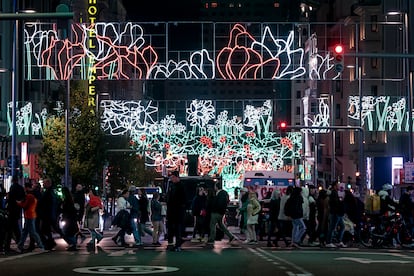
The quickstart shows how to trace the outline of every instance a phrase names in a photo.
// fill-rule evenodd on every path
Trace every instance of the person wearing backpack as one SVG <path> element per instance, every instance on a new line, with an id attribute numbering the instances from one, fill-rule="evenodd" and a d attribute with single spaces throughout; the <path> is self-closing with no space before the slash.
<path id="1" fill-rule="evenodd" d="M 290 245 L 291 247 L 300 248 L 301 239 L 303 235 L 304 235 L 306 231 L 306 227 L 303 218 L 303 205 L 302 188 L 298 187 L 294 187 L 292 193 L 286 203 L 285 208 L 285 214 L 291 217 L 292 221 L 292 241 Z"/>

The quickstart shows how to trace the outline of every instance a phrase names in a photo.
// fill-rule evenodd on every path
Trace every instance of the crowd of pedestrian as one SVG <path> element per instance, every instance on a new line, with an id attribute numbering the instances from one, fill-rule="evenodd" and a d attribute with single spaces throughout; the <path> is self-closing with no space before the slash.
<path id="1" fill-rule="evenodd" d="M 289 186 L 284 190 L 274 189 L 260 203 L 255 189 L 245 187 L 240 189 L 239 202 L 236 216 L 239 222 L 240 232 L 246 238 L 242 242 L 248 245 L 255 245 L 267 235 L 267 247 L 281 247 L 281 241 L 286 247 L 299 248 L 305 245 L 334 248 L 347 246 L 344 236 L 347 225 L 359 225 L 365 210 L 364 203 L 349 190 L 339 191 L 338 183 L 334 182 L 326 189 L 312 185 L 300 186 Z M 102 200 L 95 189 L 86 189 L 79 183 L 72 192 L 66 187 L 62 188 L 61 196 L 57 195 L 56 188 L 50 179 L 44 179 L 42 187 L 36 181 L 26 181 L 22 186 L 15 177 L 6 198 L 4 208 L 0 208 L 0 251 L 7 253 L 11 251 L 11 244 L 13 239 L 19 252 L 32 251 L 37 247 L 41 250 L 52 250 L 56 245 L 54 235 L 59 235 L 67 244 L 67 251 L 78 251 L 78 245 L 86 240 L 85 229 L 90 233 L 90 240 L 87 244 L 87 248 L 93 248 L 104 238 L 100 230 L 100 219 L 104 206 Z M 179 172 L 173 171 L 169 179 L 165 195 L 155 192 L 149 200 L 145 190 L 132 185 L 123 189 L 116 201 L 116 211 L 112 221 L 113 227 L 117 227 L 118 231 L 112 239 L 117 246 L 129 247 L 125 235 L 132 235 L 134 242 L 133 246 L 143 246 L 142 236 L 150 235 L 153 246 L 161 246 L 161 240 L 168 241 L 167 249 L 178 252 L 182 250 L 184 239 L 188 199 L 186 189 L 180 179 Z M 227 236 L 229 244 L 237 239 L 234 233 L 229 231 L 225 222 L 225 218 L 228 211 L 229 197 L 219 180 L 211 187 L 202 184 L 197 186 L 195 196 L 191 199 L 191 212 L 194 219 L 194 227 L 191 242 L 204 242 L 206 247 L 214 247 L 214 242 Z M 389 184 L 385 184 L 377 193 L 381 200 L 381 210 L 378 216 L 384 216 L 386 212 L 399 210 L 409 228 L 410 232 L 414 235 L 414 204 L 412 199 L 413 187 L 408 187 L 403 193 L 398 203 L 391 198 Z M 358 239 L 358 226 L 350 231 L 353 239 Z M 30 239 L 28 249 L 24 246 L 29 235 Z M 19 226 L 23 213 L 25 225 Z"/>

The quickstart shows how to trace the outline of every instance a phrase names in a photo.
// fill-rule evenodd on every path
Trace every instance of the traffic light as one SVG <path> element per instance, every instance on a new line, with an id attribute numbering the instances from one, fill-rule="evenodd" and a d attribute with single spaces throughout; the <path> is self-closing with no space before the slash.
<path id="1" fill-rule="evenodd" d="M 279 124 L 278 128 L 281 133 L 285 133 L 287 130 L 287 126 L 288 128 L 287 122 L 283 121 L 282 120 Z"/>
<path id="2" fill-rule="evenodd" d="M 333 49 L 334 63 L 334 68 L 336 72 L 341 73 L 343 72 L 344 68 L 344 47 L 340 44 L 336 44 Z"/>

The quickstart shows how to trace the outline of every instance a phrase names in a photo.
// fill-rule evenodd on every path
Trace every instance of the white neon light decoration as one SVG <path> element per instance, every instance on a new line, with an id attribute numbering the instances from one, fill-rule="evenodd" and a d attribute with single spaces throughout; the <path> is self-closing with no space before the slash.
<path id="1" fill-rule="evenodd" d="M 72 24 L 72 40 L 59 38 L 54 24 L 31 23 L 25 27 L 26 72 L 25 76 L 27 80 L 37 79 L 56 80 L 79 79 L 88 79 L 88 68 L 90 64 L 94 64 L 97 79 L 228 79 L 232 80 L 249 79 L 294 79 L 304 76 L 308 76 L 312 79 L 321 79 L 336 78 L 340 75 L 334 71 L 332 60 L 328 52 L 326 56 L 318 54 L 312 57 L 305 66 L 303 48 L 296 46 L 295 32 L 291 31 L 283 38 L 277 37 L 273 34 L 270 26 L 265 26 L 261 34 L 251 34 L 246 27 L 239 23 L 234 25 L 229 32 L 228 43 L 222 49 L 195 49 L 191 51 L 188 59 L 175 60 L 171 59 L 161 61 L 160 56 L 168 56 L 168 45 L 151 45 L 152 41 L 147 39 L 154 34 L 145 33 L 145 24 L 138 24 L 129 22 L 124 24 L 99 22 L 94 24 Z M 167 33 L 161 33 L 156 35 L 166 37 Z M 177 56 L 181 56 L 179 51 Z"/>
<path id="2" fill-rule="evenodd" d="M 182 122 L 177 122 L 174 115 L 168 115 L 158 121 L 155 120 L 157 109 L 153 102 L 131 101 L 102 101 L 101 107 L 103 107 L 102 126 L 105 131 L 114 135 L 129 134 L 134 142 L 133 148 L 139 153 L 145 154 L 149 166 L 154 166 L 161 170 L 163 163 L 171 169 L 178 169 L 185 174 L 185 159 L 187 154 L 195 154 L 199 155 L 201 169 L 203 174 L 212 174 L 219 173 L 226 181 L 227 185 L 239 185 L 241 176 L 245 170 L 277 170 L 285 166 L 286 161 L 295 158 L 299 158 L 302 147 L 300 133 L 290 133 L 285 137 L 281 137 L 270 130 L 272 119 L 272 108 L 271 101 L 265 101 L 262 107 L 246 106 L 243 121 L 236 116 L 229 118 L 227 111 L 222 111 L 216 116 L 213 100 L 193 100 L 186 109 L 188 129 Z M 162 157 L 165 151 L 165 158 Z"/>
<path id="3" fill-rule="evenodd" d="M 362 96 L 362 110 L 361 123 L 365 130 L 372 131 L 409 131 L 409 111 L 407 105 L 406 98 L 402 97 L 378 96 L 379 97 L 369 96 Z M 348 102 L 348 118 L 355 122 L 359 122 L 360 118 L 360 114 L 359 104 L 360 100 L 359 96 L 350 96 Z"/>

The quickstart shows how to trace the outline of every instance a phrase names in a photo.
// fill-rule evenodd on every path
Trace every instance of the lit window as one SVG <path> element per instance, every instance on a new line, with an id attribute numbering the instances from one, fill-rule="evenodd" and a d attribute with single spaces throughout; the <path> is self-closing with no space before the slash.
<path id="1" fill-rule="evenodd" d="M 218 5 L 217 2 L 212 2 L 211 4 L 211 8 L 217 8 Z"/>
<path id="2" fill-rule="evenodd" d="M 280 3 L 278 2 L 274 2 L 274 8 L 279 8 L 280 7 Z"/>

